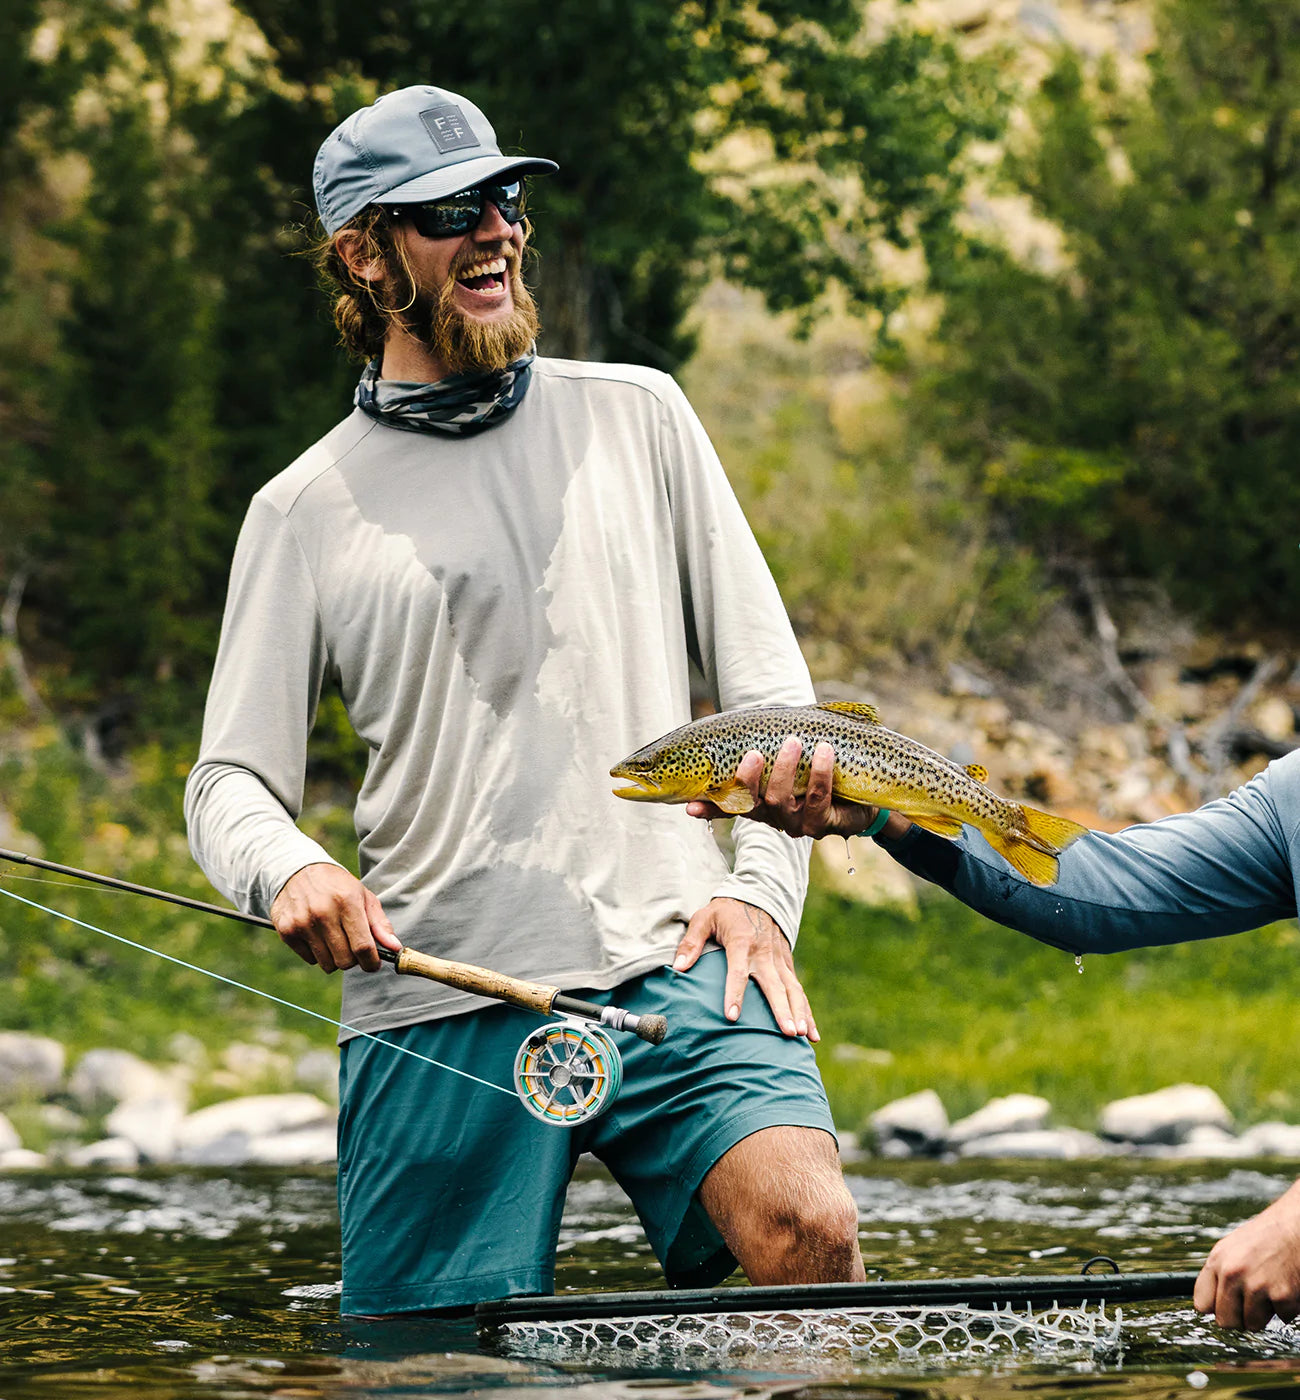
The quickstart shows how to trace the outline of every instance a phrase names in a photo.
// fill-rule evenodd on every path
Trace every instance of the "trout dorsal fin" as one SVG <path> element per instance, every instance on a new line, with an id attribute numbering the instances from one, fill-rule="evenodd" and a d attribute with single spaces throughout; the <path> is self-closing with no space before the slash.
<path id="1" fill-rule="evenodd" d="M 983 765 L 976 763 L 965 765 L 964 771 L 973 779 L 977 782 L 983 784 L 987 783 L 989 776 L 989 771 Z"/>
<path id="2" fill-rule="evenodd" d="M 819 709 L 856 718 L 864 722 L 877 725 L 882 723 L 879 713 L 875 706 L 863 702 L 841 701 L 821 703 L 815 707 Z"/>

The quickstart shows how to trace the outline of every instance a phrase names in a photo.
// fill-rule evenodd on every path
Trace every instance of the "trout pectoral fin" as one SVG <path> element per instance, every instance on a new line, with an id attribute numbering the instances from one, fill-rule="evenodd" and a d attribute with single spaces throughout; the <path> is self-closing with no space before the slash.
<path id="1" fill-rule="evenodd" d="M 1059 863 L 1056 857 L 1043 852 L 1014 836 L 1008 837 L 996 832 L 984 832 L 991 846 L 1015 869 L 1028 881 L 1037 886 L 1046 886 L 1055 883 L 1059 874 Z"/>
<path id="2" fill-rule="evenodd" d="M 926 830 L 945 837 L 955 837 L 961 833 L 963 823 L 956 818 L 932 814 L 928 814 L 920 816 L 909 816 L 912 822 Z"/>
<path id="3" fill-rule="evenodd" d="M 738 815 L 749 812 L 755 806 L 755 799 L 749 788 L 742 783 L 734 781 L 729 784 L 712 790 L 704 794 L 704 798 L 729 814 Z"/>

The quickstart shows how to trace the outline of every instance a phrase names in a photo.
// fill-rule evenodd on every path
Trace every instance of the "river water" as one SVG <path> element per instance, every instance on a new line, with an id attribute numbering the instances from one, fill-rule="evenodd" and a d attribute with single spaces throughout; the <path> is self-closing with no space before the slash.
<path id="1" fill-rule="evenodd" d="M 671 1361 L 654 1352 L 593 1360 L 576 1353 L 533 1356 L 480 1340 L 469 1322 L 349 1323 L 338 1318 L 339 1245 L 332 1172 L 239 1172 L 0 1177 L 0 1400 L 245 1400 L 343 1400 L 462 1395 L 498 1400 L 679 1400 L 951 1400 L 1022 1396 L 1157 1397 L 1176 1396 L 1300 1397 L 1300 1329 L 1276 1328 L 1254 1336 L 1221 1332 L 1178 1302 L 1125 1307 L 1120 1347 L 1093 1354 L 853 1358 L 819 1352 Z M 1123 1162 L 1082 1164 L 875 1163 L 852 1174 L 869 1276 L 896 1278 L 1073 1272 L 1092 1254 L 1109 1254 L 1126 1269 L 1181 1270 L 1197 1267 L 1215 1238 L 1281 1192 L 1291 1179 L 1275 1164 Z M 603 1173 L 587 1170 L 571 1187 L 560 1246 L 557 1292 L 660 1287 L 661 1277 L 627 1201 Z"/>

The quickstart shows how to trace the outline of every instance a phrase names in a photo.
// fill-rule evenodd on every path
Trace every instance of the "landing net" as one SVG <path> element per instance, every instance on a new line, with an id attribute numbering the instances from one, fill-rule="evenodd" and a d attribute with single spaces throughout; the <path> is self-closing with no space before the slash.
<path id="1" fill-rule="evenodd" d="M 491 1328 L 497 1346 L 508 1353 L 552 1361 L 571 1360 L 626 1365 L 635 1353 L 638 1360 L 722 1362 L 776 1355 L 935 1362 L 1018 1357 L 1037 1359 L 1095 1359 L 1118 1350 L 1123 1312 L 1102 1303 L 1044 1309 L 980 1308 L 958 1305 L 898 1309 L 876 1308 L 838 1312 L 814 1310 L 508 1322 Z"/>
<path id="2" fill-rule="evenodd" d="M 1119 1349 L 1122 1323 L 1121 1303 L 1190 1297 L 1196 1276 L 1192 1272 L 1002 1278 L 935 1279 L 871 1283 L 581 1294 L 496 1300 L 479 1304 L 475 1311 L 481 1336 L 500 1351 L 550 1360 L 608 1361 L 626 1366 L 631 1360 L 716 1362 L 774 1355 L 812 1355 L 933 1362 L 1003 1358 L 1098 1359 Z"/>

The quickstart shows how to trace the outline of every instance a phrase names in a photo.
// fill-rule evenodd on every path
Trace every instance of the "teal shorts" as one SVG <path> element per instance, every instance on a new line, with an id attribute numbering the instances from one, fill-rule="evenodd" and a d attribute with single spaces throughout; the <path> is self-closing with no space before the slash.
<path id="1" fill-rule="evenodd" d="M 782 1036 L 760 990 L 750 984 L 738 1023 L 728 1023 L 722 1013 L 726 958 L 712 949 L 688 973 L 657 970 L 607 993 L 574 990 L 584 999 L 668 1017 L 669 1037 L 655 1048 L 626 1033 L 612 1032 L 624 1062 L 622 1091 L 601 1116 L 572 1128 L 536 1121 L 513 1095 L 508 1096 L 358 1037 L 344 1044 L 341 1057 L 338 1190 L 343 1231 L 343 1314 L 382 1314 L 461 1307 L 489 1298 L 554 1292 L 555 1252 L 567 1184 L 582 1152 L 600 1157 L 630 1198 L 671 1285 L 710 1286 L 729 1276 L 737 1264 L 696 1198 L 698 1187 L 710 1168 L 735 1144 L 763 1127 L 796 1126 L 835 1131 L 810 1044 Z M 518 1045 L 540 1022 L 535 1014 L 509 1007 L 496 1007 L 383 1032 L 383 1038 L 502 1085 L 509 1085 Z"/>

